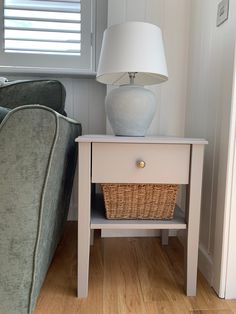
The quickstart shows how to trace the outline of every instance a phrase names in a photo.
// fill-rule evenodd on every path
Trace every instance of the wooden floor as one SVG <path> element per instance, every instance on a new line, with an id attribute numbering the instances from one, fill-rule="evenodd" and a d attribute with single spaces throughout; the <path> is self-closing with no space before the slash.
<path id="1" fill-rule="evenodd" d="M 87 299 L 80 300 L 76 298 L 77 228 L 76 223 L 71 222 L 67 224 L 65 233 L 48 273 L 36 306 L 35 314 L 124 314 L 128 313 L 147 314 L 167 313 L 179 314 L 190 313 L 217 314 L 236 313 L 236 301 L 227 301 L 219 299 L 199 272 L 198 279 L 198 288 L 197 297 L 186 297 L 183 288 L 184 283 L 183 270 L 183 250 L 177 239 L 171 237 L 169 247 L 161 247 L 159 238 L 118 238 L 102 239 L 97 235 L 94 245 L 91 249 L 89 285 L 89 295 Z"/>

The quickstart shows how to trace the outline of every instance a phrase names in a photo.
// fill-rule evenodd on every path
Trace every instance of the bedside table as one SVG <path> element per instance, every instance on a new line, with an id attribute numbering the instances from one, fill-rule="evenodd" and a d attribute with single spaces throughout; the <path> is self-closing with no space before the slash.
<path id="1" fill-rule="evenodd" d="M 94 229 L 158 229 L 163 230 L 162 244 L 168 241 L 167 229 L 187 229 L 187 238 L 185 252 L 185 261 L 186 295 L 191 296 L 196 296 L 198 251 L 201 193 L 204 147 L 207 142 L 203 139 L 174 138 L 162 137 L 123 137 L 104 135 L 87 135 L 76 138 L 79 147 L 78 156 L 78 278 L 78 298 L 87 297 L 88 289 L 89 256 L 90 244 L 90 235 Z M 91 188 L 91 183 L 145 183 L 182 184 L 187 185 L 187 204 L 186 215 L 176 206 L 175 214 L 173 220 L 107 220 L 101 210 L 91 210 L 91 201 L 92 197 Z M 145 161 L 145 168 L 137 167 L 137 161 Z M 95 203 L 99 206 L 99 202 L 95 201 Z"/>

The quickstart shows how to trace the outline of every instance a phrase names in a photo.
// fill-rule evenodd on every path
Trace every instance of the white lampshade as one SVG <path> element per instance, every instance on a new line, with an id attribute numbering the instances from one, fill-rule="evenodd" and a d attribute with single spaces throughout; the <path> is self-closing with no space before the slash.
<path id="1" fill-rule="evenodd" d="M 152 24 L 141 22 L 128 22 L 111 26 L 104 32 L 100 58 L 97 74 L 97 81 L 106 84 L 118 85 L 129 84 L 130 80 L 128 72 L 136 72 L 135 80 L 135 84 L 142 85 L 148 85 L 157 84 L 165 81 L 168 79 L 168 75 L 161 31 L 160 28 Z"/>

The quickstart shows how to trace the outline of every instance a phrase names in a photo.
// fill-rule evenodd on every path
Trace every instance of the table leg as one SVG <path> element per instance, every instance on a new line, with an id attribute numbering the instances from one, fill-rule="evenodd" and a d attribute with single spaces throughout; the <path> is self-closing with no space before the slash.
<path id="1" fill-rule="evenodd" d="M 90 232 L 91 198 L 91 181 L 90 177 L 91 167 L 90 163 L 91 157 L 91 143 L 79 143 L 79 147 L 78 158 L 79 162 L 78 173 L 78 275 L 77 292 L 78 298 L 86 298 L 88 294 L 88 286 L 89 264 L 90 236 Z"/>
<path id="2" fill-rule="evenodd" d="M 168 245 L 169 230 L 168 229 L 164 229 L 162 230 L 161 231 L 161 244 L 164 245 Z"/>
<path id="3" fill-rule="evenodd" d="M 192 145 L 191 157 L 190 174 L 188 207 L 187 220 L 187 242 L 185 250 L 185 265 L 186 271 L 185 275 L 186 285 L 186 292 L 187 296 L 196 296 L 197 280 L 198 252 L 199 236 L 200 215 L 201 199 L 202 172 L 203 158 L 204 149 L 203 145 Z"/>

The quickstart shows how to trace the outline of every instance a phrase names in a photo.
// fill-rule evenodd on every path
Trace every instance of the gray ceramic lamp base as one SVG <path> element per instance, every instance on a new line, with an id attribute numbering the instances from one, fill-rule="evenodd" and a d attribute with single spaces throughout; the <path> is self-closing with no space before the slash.
<path id="1" fill-rule="evenodd" d="M 153 92 L 141 86 L 133 85 L 125 85 L 112 90 L 106 97 L 106 110 L 107 116 L 112 128 L 115 135 L 120 136 L 145 136 L 148 129 L 150 125 L 156 110 L 156 101 Z"/>

